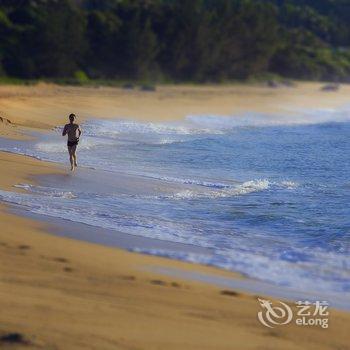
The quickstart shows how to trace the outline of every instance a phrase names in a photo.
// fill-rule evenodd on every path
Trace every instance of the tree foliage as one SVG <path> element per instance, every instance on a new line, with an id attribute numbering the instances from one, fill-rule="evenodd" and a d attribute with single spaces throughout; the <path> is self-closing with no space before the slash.
<path id="1" fill-rule="evenodd" d="M 88 78 L 119 79 L 169 79 L 175 81 L 221 81 L 235 79 L 243 79 L 268 73 L 276 73 L 283 76 L 301 79 L 350 80 L 350 1 L 344 0 L 127 0 L 0 0 L 0 74 L 28 79 L 48 77 L 52 78 L 84 76 Z"/>

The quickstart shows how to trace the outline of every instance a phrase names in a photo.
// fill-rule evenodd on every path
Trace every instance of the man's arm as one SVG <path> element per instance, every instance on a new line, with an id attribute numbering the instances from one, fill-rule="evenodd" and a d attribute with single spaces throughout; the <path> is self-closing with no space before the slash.
<path id="1" fill-rule="evenodd" d="M 78 129 L 79 137 L 80 137 L 82 133 L 82 130 L 79 124 Z"/>
<path id="2" fill-rule="evenodd" d="M 65 125 L 62 133 L 62 136 L 65 136 L 67 133 L 67 125 Z"/>

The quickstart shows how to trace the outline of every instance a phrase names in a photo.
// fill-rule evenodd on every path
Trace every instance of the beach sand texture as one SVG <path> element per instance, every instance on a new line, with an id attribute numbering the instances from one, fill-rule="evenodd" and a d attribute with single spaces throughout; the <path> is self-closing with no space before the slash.
<path id="1" fill-rule="evenodd" d="M 32 86 L 0 86 L 0 116 L 8 119 L 18 125 L 46 129 L 66 122 L 68 114 L 75 112 L 80 118 L 132 118 L 136 120 L 151 121 L 164 121 L 181 119 L 188 115 L 197 114 L 231 115 L 248 112 L 257 112 L 271 114 L 289 114 L 294 113 L 303 108 L 320 109 L 343 105 L 349 103 L 350 85 L 344 85 L 338 92 L 325 92 L 321 90 L 322 84 L 318 83 L 300 83 L 294 88 L 285 87 L 275 88 L 269 88 L 261 85 L 199 86 L 184 85 L 175 86 L 171 85 L 158 87 L 155 92 L 138 91 L 137 87 L 133 90 L 105 87 L 95 88 L 58 86 L 44 83 Z"/>
<path id="2" fill-rule="evenodd" d="M 349 331 L 350 313 L 331 310 L 329 329 L 302 327 L 291 324 L 271 329 L 262 326 L 257 319 L 259 308 L 257 296 L 238 291 L 225 292 L 219 287 L 162 276 L 143 267 L 165 266 L 242 278 L 238 275 L 209 267 L 193 265 L 124 251 L 51 235 L 48 224 L 14 215 L 5 205 L 0 206 L 0 348 L 11 349 L 267 349 L 347 349 L 350 342 Z M 346 103 L 350 87 L 343 87 L 338 93 L 326 93 L 319 91 L 320 84 L 306 83 L 292 89 L 286 88 L 272 89 L 254 86 L 212 87 L 161 87 L 156 93 L 107 88 L 96 89 L 43 85 L 28 87 L 0 86 L 0 111 L 2 117 L 9 119 L 11 123 L 3 122 L 0 131 L 6 137 L 21 138 L 28 127 L 45 130 L 64 123 L 68 113 L 75 112 L 82 118 L 131 117 L 143 120 L 170 120 L 197 113 L 231 114 L 254 110 L 269 113 L 279 113 L 286 108 L 321 107 L 325 108 Z M 12 186 L 19 183 L 35 183 L 35 175 L 66 172 L 65 168 L 26 157 L 0 152 L 0 186 L 2 190 L 22 191 Z"/>

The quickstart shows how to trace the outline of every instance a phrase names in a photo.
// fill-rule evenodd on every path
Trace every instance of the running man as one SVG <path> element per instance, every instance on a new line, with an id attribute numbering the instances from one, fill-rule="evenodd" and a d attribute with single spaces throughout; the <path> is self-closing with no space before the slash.
<path id="1" fill-rule="evenodd" d="M 74 171 L 77 166 L 77 161 L 76 150 L 79 140 L 80 137 L 82 133 L 80 126 L 74 122 L 76 118 L 75 114 L 70 114 L 69 117 L 70 123 L 65 125 L 62 134 L 62 136 L 68 135 L 68 139 L 67 144 L 70 160 L 71 166 L 71 171 Z"/>

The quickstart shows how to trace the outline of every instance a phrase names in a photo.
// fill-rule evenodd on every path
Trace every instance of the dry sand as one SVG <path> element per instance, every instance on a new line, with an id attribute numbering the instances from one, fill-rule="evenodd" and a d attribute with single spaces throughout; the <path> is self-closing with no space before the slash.
<path id="1" fill-rule="evenodd" d="M 226 275 L 241 279 L 239 275 L 208 267 L 194 265 L 132 253 L 65 238 L 49 235 L 50 227 L 46 224 L 13 215 L 2 204 L 0 213 L 0 347 L 12 349 L 186 349 L 311 349 L 347 349 L 350 342 L 349 328 L 350 313 L 331 310 L 330 328 L 302 327 L 291 324 L 269 330 L 257 321 L 258 304 L 255 296 L 240 292 L 223 293 L 219 287 L 160 276 L 145 270 L 144 266 L 167 266 Z M 100 89 L 60 87 L 43 85 L 34 87 L 0 87 L 0 116 L 10 119 L 15 125 L 3 123 L 0 132 L 7 137 L 21 137 L 25 126 L 46 129 L 64 122 L 67 114 L 73 110 L 83 117 L 136 117 L 146 120 L 181 118 L 188 114 L 206 112 L 228 114 L 253 109 L 273 113 L 283 110 L 286 105 L 295 106 L 329 107 L 346 103 L 348 87 L 337 93 L 320 93 L 318 84 L 304 84 L 296 89 L 270 89 L 259 87 L 165 87 L 154 93 L 138 92 L 107 88 Z M 51 164 L 24 157 L 0 152 L 0 188 L 14 191 L 13 185 L 22 182 L 33 183 L 35 175 L 66 171 Z"/>
<path id="2" fill-rule="evenodd" d="M 133 118 L 139 120 L 151 121 L 180 119 L 192 114 L 207 114 L 230 115 L 254 111 L 275 114 L 279 113 L 290 114 L 293 118 L 293 112 L 303 108 L 328 108 L 349 103 L 350 85 L 345 85 L 337 92 L 327 92 L 321 91 L 322 83 L 300 83 L 294 88 L 283 87 L 277 88 L 268 88 L 264 86 L 244 85 L 222 86 L 161 86 L 154 92 L 103 87 L 99 88 L 67 87 L 45 84 L 40 84 L 33 86 L 0 86 L 0 116 L 8 119 L 18 125 L 46 129 L 66 122 L 68 113 L 76 113 L 81 119 L 94 118 Z M 7 133 L 14 132 L 14 128 L 7 127 Z M 4 135 L 4 126 L 2 131 Z"/>

